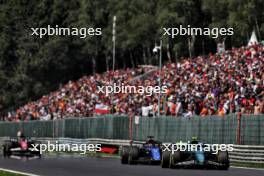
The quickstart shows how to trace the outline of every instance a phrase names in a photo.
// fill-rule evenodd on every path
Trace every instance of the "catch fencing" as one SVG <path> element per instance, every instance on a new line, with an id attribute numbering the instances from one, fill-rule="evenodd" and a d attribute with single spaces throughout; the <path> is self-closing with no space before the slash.
<path id="1" fill-rule="evenodd" d="M 127 140 L 144 140 L 148 136 L 153 136 L 158 140 L 165 142 L 173 142 L 190 140 L 192 136 L 196 136 L 203 142 L 211 144 L 230 144 L 253 145 L 264 145 L 264 115 L 249 115 L 251 116 L 233 114 L 222 117 L 217 116 L 199 117 L 186 118 L 180 117 L 142 117 L 112 116 L 106 116 L 83 118 L 67 118 L 58 120 L 48 121 L 13 122 L 0 122 L 0 136 L 16 136 L 17 131 L 19 130 L 23 131 L 26 136 L 34 137 L 65 138 L 80 138 L 84 139 L 91 138 L 114 139 Z"/>

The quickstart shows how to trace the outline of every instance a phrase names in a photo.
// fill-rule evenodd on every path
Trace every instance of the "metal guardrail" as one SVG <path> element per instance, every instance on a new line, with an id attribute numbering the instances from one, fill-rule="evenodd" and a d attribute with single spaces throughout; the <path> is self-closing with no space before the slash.
<path id="1" fill-rule="evenodd" d="M 32 137 L 31 139 L 40 141 L 45 144 L 49 142 L 48 141 L 53 144 L 57 142 L 59 144 L 83 144 L 96 143 L 111 144 L 121 146 L 129 145 L 129 140 L 120 140 L 104 139 L 94 138 L 84 139 L 66 138 L 38 138 Z M 1 145 L 5 142 L 4 141 L 9 139 L 9 137 L 0 137 L 0 143 Z"/>
<path id="2" fill-rule="evenodd" d="M 251 163 L 264 164 L 264 146 L 248 145 L 233 145 L 234 149 L 232 152 L 229 152 L 230 161 L 232 162 L 245 163 Z M 130 145 L 130 140 L 121 140 L 94 138 L 85 139 L 69 138 L 32 138 L 32 139 L 40 141 L 43 143 L 48 143 L 48 141 L 53 144 L 57 143 L 60 144 L 94 144 L 98 143 L 103 144 L 107 144 L 121 146 L 126 146 Z M 4 142 L 4 141 L 9 139 L 9 137 L 0 137 L 0 142 L 1 146 Z M 139 141 L 133 141 L 133 145 L 139 145 L 144 143 L 145 142 Z"/>
<path id="3" fill-rule="evenodd" d="M 264 164 L 264 146 L 248 145 L 234 145 L 234 149 L 229 155 L 231 163 L 232 162 L 249 163 L 253 163 Z"/>
<path id="4" fill-rule="evenodd" d="M 44 137 L 42 138 L 38 138 L 32 137 L 31 139 L 39 141 L 41 141 L 41 143 L 47 144 L 49 141 L 51 144 L 55 144 L 56 142 L 59 144 L 94 144 L 96 143 L 113 145 L 122 146 L 126 146 L 130 145 L 130 140 L 116 140 L 110 139 L 92 138 L 86 139 L 68 138 L 48 138 Z M 4 144 L 4 141 L 11 139 L 8 137 L 0 137 L 0 145 Z M 139 145 L 144 143 L 145 142 L 137 141 L 133 141 L 133 145 Z"/>

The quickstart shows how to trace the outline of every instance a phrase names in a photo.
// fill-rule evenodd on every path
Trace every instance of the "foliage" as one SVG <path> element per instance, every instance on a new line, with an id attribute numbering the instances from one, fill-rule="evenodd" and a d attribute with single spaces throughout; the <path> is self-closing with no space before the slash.
<path id="1" fill-rule="evenodd" d="M 213 0 L 139 0 L 102 0 L 98 1 L 90 0 L 71 0 L 67 1 L 59 0 L 0 0 L 0 106 L 0 110 L 9 110 L 29 101 L 34 100 L 51 91 L 57 89 L 59 85 L 71 80 L 77 79 L 83 75 L 106 71 L 106 69 L 112 68 L 112 16 L 117 15 L 116 62 L 116 68 L 120 69 L 128 67 L 134 67 L 140 64 L 157 64 L 156 56 L 151 52 L 156 42 L 158 44 L 161 36 L 164 44 L 164 60 L 175 61 L 182 56 L 207 54 L 216 50 L 216 42 L 224 39 L 220 38 L 216 40 L 206 36 L 199 36 L 195 37 L 179 36 L 173 39 L 163 36 L 162 27 L 176 27 L 181 24 L 185 26 L 190 25 L 194 27 L 233 27 L 235 36 L 225 38 L 228 47 L 239 46 L 246 43 L 254 29 L 258 37 L 262 37 L 264 33 L 264 3 L 260 0 L 248 0 L 244 1 L 234 0 L 225 0 L 221 1 Z M 30 27 L 46 27 L 47 25 L 65 27 L 102 27 L 103 36 L 89 37 L 84 39 L 74 36 L 46 36 L 42 39 L 31 35 Z"/>

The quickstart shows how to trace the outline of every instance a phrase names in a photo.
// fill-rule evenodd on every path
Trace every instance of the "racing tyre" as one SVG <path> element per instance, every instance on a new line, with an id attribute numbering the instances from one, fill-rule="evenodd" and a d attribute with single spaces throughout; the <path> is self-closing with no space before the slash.
<path id="1" fill-rule="evenodd" d="M 40 146 L 39 144 L 37 148 L 38 150 L 39 151 L 35 151 L 35 155 L 39 157 L 37 158 L 41 159 L 42 155 L 41 157 L 40 149 Z"/>
<path id="2" fill-rule="evenodd" d="M 181 156 L 180 153 L 181 155 L 180 151 L 174 151 L 173 155 L 172 153 L 170 159 L 170 163 L 171 167 L 176 165 L 176 164 L 180 162 L 181 157 L 179 156 Z"/>
<path id="3" fill-rule="evenodd" d="M 137 161 L 139 157 L 139 151 L 137 147 L 135 146 L 131 146 L 129 151 L 128 164 L 137 164 Z"/>
<path id="4" fill-rule="evenodd" d="M 218 155 L 219 169 L 226 170 L 228 170 L 229 166 L 229 156 L 227 151 L 220 151 L 219 150 Z"/>
<path id="5" fill-rule="evenodd" d="M 3 154 L 4 158 L 9 158 L 11 156 L 10 145 L 12 145 L 8 143 L 4 145 L 3 148 Z"/>
<path id="6" fill-rule="evenodd" d="M 40 160 L 42 156 L 41 157 L 40 151 L 39 151 L 34 154 L 37 156 Z"/>
<path id="7" fill-rule="evenodd" d="M 162 153 L 161 166 L 163 168 L 169 168 L 170 166 L 170 152 L 169 151 L 165 151 Z"/>
<path id="8" fill-rule="evenodd" d="M 125 146 L 122 147 L 121 156 L 121 163 L 124 164 L 128 164 L 129 152 L 129 147 Z"/>
<path id="9" fill-rule="evenodd" d="M 42 155 L 41 156 L 40 151 L 38 155 L 39 159 L 41 159 Z"/>

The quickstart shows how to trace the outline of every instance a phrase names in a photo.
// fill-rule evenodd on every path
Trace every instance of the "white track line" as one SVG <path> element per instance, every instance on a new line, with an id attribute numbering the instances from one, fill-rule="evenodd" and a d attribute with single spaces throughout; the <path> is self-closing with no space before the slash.
<path id="1" fill-rule="evenodd" d="M 264 171 L 264 168 L 257 168 L 245 167 L 233 166 L 229 166 L 232 168 L 244 169 L 255 170 L 259 170 Z"/>
<path id="2" fill-rule="evenodd" d="M 0 168 L 0 171 L 10 172 L 11 173 L 24 175 L 29 176 L 40 176 L 35 174 L 30 173 L 17 171 L 8 169 Z"/>

